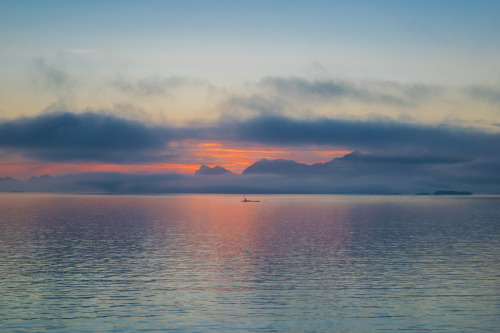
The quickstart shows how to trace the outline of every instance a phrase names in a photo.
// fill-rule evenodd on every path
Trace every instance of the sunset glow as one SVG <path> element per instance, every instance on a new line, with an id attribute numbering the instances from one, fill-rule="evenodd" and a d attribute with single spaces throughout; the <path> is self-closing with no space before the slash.
<path id="1" fill-rule="evenodd" d="M 183 149 L 191 158 L 186 159 L 186 166 L 198 166 L 202 164 L 210 166 L 214 166 L 218 165 L 228 169 L 233 172 L 240 173 L 251 164 L 262 159 L 287 159 L 309 164 L 328 161 L 336 157 L 342 157 L 351 151 L 346 151 L 324 150 L 319 147 L 304 146 L 293 149 L 285 149 L 277 147 L 271 147 L 263 145 L 247 145 L 243 146 L 231 143 L 215 142 L 183 142 Z M 191 168 L 186 168 L 186 172 L 190 172 Z"/>
<path id="2" fill-rule="evenodd" d="M 496 332 L 499 326 L 500 154 L 500 0 L 0 0 L 0 332 L 277 332 Z"/>
<path id="3" fill-rule="evenodd" d="M 481 193 L 499 193 L 500 143 L 500 76 L 499 3 L 494 1 L 465 2 L 324 1 L 303 2 L 257 1 L 243 4 L 237 1 L 159 1 L 153 0 L 116 2 L 51 0 L 47 3 L 38 1 L 0 3 L 0 191 L 69 191 L 178 192 L 377 193 L 425 193 L 444 188 L 462 188 Z M 50 174 L 41 181 L 29 179 Z"/>
<path id="4" fill-rule="evenodd" d="M 184 153 L 183 158 L 178 159 L 178 163 L 125 164 L 79 163 L 58 163 L 26 161 L 0 163 L 0 173 L 10 175 L 16 178 L 23 179 L 25 175 L 38 176 L 47 174 L 58 175 L 70 173 L 93 172 L 116 172 L 149 174 L 158 173 L 176 173 L 193 174 L 201 165 L 214 166 L 220 166 L 239 174 L 246 168 L 256 161 L 263 159 L 287 159 L 309 164 L 325 162 L 337 157 L 341 157 L 351 152 L 349 151 L 321 150 L 321 147 L 312 146 L 300 147 L 300 149 L 283 149 L 261 145 L 242 146 L 231 143 L 217 142 L 201 142 L 192 140 L 180 143 L 176 145 L 172 145 L 174 149 L 181 149 Z"/>

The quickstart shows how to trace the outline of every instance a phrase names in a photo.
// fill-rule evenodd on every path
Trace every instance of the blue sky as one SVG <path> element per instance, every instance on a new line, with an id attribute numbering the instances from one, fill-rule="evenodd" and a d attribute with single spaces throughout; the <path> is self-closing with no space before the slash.
<path id="1" fill-rule="evenodd" d="M 281 119 L 282 123 L 309 126 L 310 122 L 344 124 L 362 124 L 356 130 L 385 121 L 393 127 L 428 126 L 432 134 L 434 128 L 454 128 L 460 133 L 468 130 L 474 132 L 475 147 L 495 141 L 500 122 L 500 1 L 0 1 L 0 128 L 16 128 L 21 132 L 1 136 L 2 177 L 13 175 L 23 178 L 49 171 L 58 173 L 96 170 L 95 165 L 109 163 L 109 158 L 98 158 L 100 151 L 71 153 L 44 148 L 39 144 L 15 143 L 12 138 L 30 134 L 22 131 L 41 121 L 59 121 L 72 114 L 84 126 L 92 126 L 88 119 L 112 117 L 120 124 L 131 120 L 133 126 L 168 129 L 178 127 L 182 133 L 208 133 L 215 128 L 233 131 L 264 119 Z M 160 170 L 191 169 L 200 164 L 222 165 L 240 172 L 250 160 L 273 154 L 307 163 L 326 162 L 326 153 L 361 150 L 365 153 L 383 153 L 384 147 L 329 137 L 314 147 L 304 148 L 313 141 L 304 136 L 304 142 L 285 140 L 267 141 L 256 133 L 251 139 L 241 140 L 232 135 L 187 135 L 161 142 L 165 151 L 141 154 L 141 163 L 156 163 L 163 158 Z M 411 143 L 390 154 L 429 153 L 434 149 L 427 140 Z M 247 159 L 236 162 L 204 150 L 208 146 L 240 153 L 247 149 Z M 108 156 L 118 156 L 116 170 L 138 170 L 137 159 L 126 157 L 121 150 Z M 452 160 L 468 161 L 492 157 L 468 153 Z M 129 142 L 126 133 L 112 133 L 115 138 L 124 135 L 124 142 Z M 65 165 L 55 167 L 62 155 Z M 61 136 L 46 132 L 46 139 Z M 483 132 L 494 137 L 484 138 L 476 132 Z M 81 134 L 97 132 L 86 127 Z M 82 142 L 81 146 L 92 147 L 92 142 Z M 82 162 L 95 164 L 81 168 Z M 97 131 L 104 139 L 107 134 Z"/>
<path id="2" fill-rule="evenodd" d="M 195 91 L 200 85 L 178 92 L 174 108 L 172 101 L 129 101 L 126 97 L 116 95 L 109 83 L 117 78 L 135 80 L 153 77 L 157 80 L 174 76 L 205 82 L 220 93 L 240 91 L 268 76 L 302 76 L 314 79 L 329 78 L 348 80 L 371 80 L 463 86 L 478 84 L 498 85 L 500 81 L 500 24 L 496 16 L 500 9 L 500 2 L 494 1 L 220 1 L 1 1 L 0 6 L 0 68 L 3 74 L 0 83 L 3 89 L 0 109 L 5 115 L 34 114 L 54 103 L 75 109 L 110 109 L 115 104 L 134 104 L 152 114 L 156 112 L 185 113 L 187 118 L 203 117 L 209 107 L 215 107 L 221 96 L 217 95 L 207 107 L 205 91 Z M 40 69 L 33 68 L 42 59 L 48 70 L 59 71 L 66 76 L 65 89 L 72 92 L 61 101 L 61 92 L 38 76 Z M 186 95 L 197 96 L 190 100 Z"/>
<path id="3" fill-rule="evenodd" d="M 99 73 L 101 67 L 113 66 L 113 57 L 120 59 L 130 71 L 147 74 L 155 71 L 185 75 L 200 76 L 213 81 L 235 83 L 265 75 L 285 75 L 299 72 L 312 63 L 317 63 L 332 75 L 389 79 L 467 83 L 482 81 L 499 81 L 498 56 L 500 49 L 500 24 L 496 15 L 500 10 L 500 3 L 496 1 L 255 1 L 248 2 L 240 1 L 2 1 L 0 15 L 3 66 L 21 66 L 32 57 L 53 57 L 58 52 L 98 52 L 103 58 L 88 60 L 99 66 L 92 69 Z"/>

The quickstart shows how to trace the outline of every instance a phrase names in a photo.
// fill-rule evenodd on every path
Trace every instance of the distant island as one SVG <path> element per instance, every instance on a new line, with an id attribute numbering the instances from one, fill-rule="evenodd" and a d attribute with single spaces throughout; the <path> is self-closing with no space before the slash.
<path id="1" fill-rule="evenodd" d="M 460 191 L 444 190 L 434 191 L 434 195 L 472 195 L 472 193 L 468 191 Z"/>

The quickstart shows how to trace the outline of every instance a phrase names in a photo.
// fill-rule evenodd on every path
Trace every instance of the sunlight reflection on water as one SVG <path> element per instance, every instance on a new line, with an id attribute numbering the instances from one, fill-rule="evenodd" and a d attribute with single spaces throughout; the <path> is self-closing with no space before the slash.
<path id="1" fill-rule="evenodd" d="M 260 203 L 242 203 L 240 197 L 231 195 L 103 196 L 76 196 L 21 194 L 2 194 L 0 205 L 0 288 L 2 303 L 0 307 L 0 331 L 157 331 L 172 330 L 194 332 L 241 330 L 315 332 L 319 331 L 364 332 L 396 330 L 425 331 L 494 331 L 499 325 L 499 288 L 500 265 L 497 260 L 500 247 L 500 197 L 417 197 L 403 196 L 277 195 L 259 196 Z"/>

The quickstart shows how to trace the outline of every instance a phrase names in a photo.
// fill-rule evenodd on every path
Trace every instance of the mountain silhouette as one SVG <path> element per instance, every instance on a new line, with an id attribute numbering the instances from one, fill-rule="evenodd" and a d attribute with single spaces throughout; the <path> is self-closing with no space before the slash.
<path id="1" fill-rule="evenodd" d="M 387 171 L 389 167 L 399 168 L 403 165 L 407 165 L 407 169 L 420 165 L 443 164 L 452 164 L 470 161 L 468 159 L 451 155 L 444 154 L 440 155 L 432 154 L 426 154 L 408 155 L 410 154 L 396 155 L 365 154 L 358 151 L 354 151 L 341 157 L 336 157 L 329 161 L 321 163 L 315 163 L 310 165 L 297 162 L 293 160 L 278 159 L 272 160 L 263 159 L 252 164 L 243 171 L 243 174 L 274 174 L 298 176 L 306 176 L 327 174 L 331 174 L 341 172 L 350 172 L 355 169 L 363 173 L 378 173 Z"/>
<path id="2" fill-rule="evenodd" d="M 265 159 L 256 162 L 245 169 L 242 174 L 296 174 L 301 173 L 308 172 L 311 166 L 291 160 L 281 159 L 271 160 Z"/>
<path id="3" fill-rule="evenodd" d="M 335 158 L 325 163 L 317 163 L 310 165 L 297 162 L 293 160 L 279 159 L 273 160 L 263 159 L 252 164 L 243 171 L 243 174 L 274 174 L 297 175 L 305 175 L 315 173 L 320 173 L 331 172 L 338 168 L 342 168 L 345 162 L 354 162 L 363 161 L 366 155 L 358 151 L 354 151 L 339 158 Z"/>
<path id="4" fill-rule="evenodd" d="M 219 175 L 230 174 L 234 174 L 234 173 L 224 168 L 219 166 L 211 167 L 205 165 L 201 165 L 199 169 L 195 173 L 195 175 Z"/>

